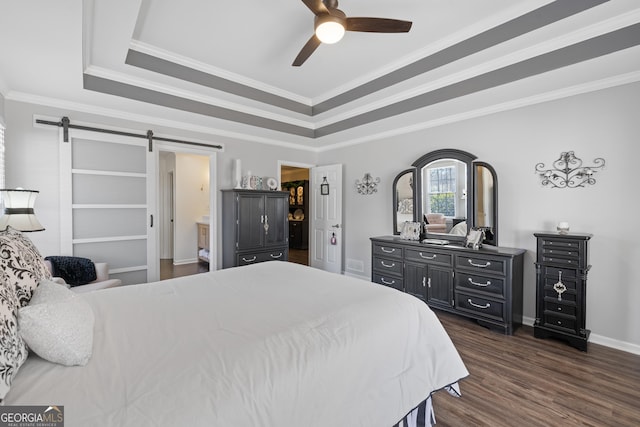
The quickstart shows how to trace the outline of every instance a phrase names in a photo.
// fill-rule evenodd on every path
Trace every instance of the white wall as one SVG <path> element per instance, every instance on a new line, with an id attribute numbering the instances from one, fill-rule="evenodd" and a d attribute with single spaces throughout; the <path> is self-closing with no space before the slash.
<path id="1" fill-rule="evenodd" d="M 202 221 L 202 217 L 209 214 L 209 157 L 197 155 L 176 153 L 175 158 L 175 207 L 174 264 L 182 264 L 197 261 L 197 222 Z"/>
<path id="2" fill-rule="evenodd" d="M 552 231 L 559 220 L 569 221 L 573 231 L 592 233 L 590 260 L 593 267 L 588 275 L 587 298 L 587 328 L 592 329 L 592 341 L 608 342 L 617 339 L 616 345 L 628 345 L 640 353 L 640 309 L 640 245 L 634 235 L 640 203 L 635 186 L 635 174 L 640 155 L 638 136 L 640 132 L 640 84 L 636 83 L 474 119 L 400 136 L 321 153 L 318 164 L 344 163 L 345 239 L 345 260 L 354 259 L 364 262 L 370 274 L 370 236 L 392 234 L 392 183 L 395 176 L 423 154 L 435 149 L 452 148 L 464 150 L 493 165 L 498 174 L 499 210 L 499 245 L 527 249 L 524 276 L 524 315 L 531 320 L 535 317 L 535 231 Z M 568 189 L 543 188 L 534 170 L 536 163 L 542 162 L 549 166 L 562 152 L 572 150 L 589 165 L 597 157 L 605 158 L 606 167 L 596 175 L 597 185 L 588 188 Z M 369 196 L 356 194 L 354 183 L 365 171 L 381 178 L 379 192 Z"/>
<path id="3" fill-rule="evenodd" d="M 551 230 L 559 220 L 570 221 L 573 231 L 594 233 L 591 243 L 591 264 L 587 293 L 587 327 L 592 330 L 592 340 L 630 348 L 640 353 L 640 311 L 635 308 L 640 300 L 640 246 L 634 236 L 635 214 L 640 211 L 640 200 L 632 186 L 636 163 L 640 157 L 640 145 L 636 142 L 640 129 L 640 83 L 623 86 L 514 110 L 363 144 L 316 154 L 310 152 L 235 140 L 227 141 L 205 135 L 149 126 L 157 134 L 164 133 L 184 137 L 196 137 L 226 144 L 224 152 L 219 154 L 216 176 L 219 188 L 232 188 L 232 166 L 234 158 L 241 158 L 243 171 L 251 170 L 256 175 L 277 176 L 277 160 L 295 163 L 323 164 L 344 163 L 344 205 L 345 259 L 361 260 L 366 266 L 364 276 L 370 275 L 370 236 L 392 234 L 391 184 L 395 176 L 428 151 L 443 148 L 455 148 L 468 151 L 494 166 L 498 175 L 500 245 L 527 249 L 525 261 L 525 316 L 531 319 L 535 316 L 535 240 L 532 233 L 539 230 Z M 7 150 L 7 185 L 41 190 L 35 210 L 47 230 L 30 236 L 44 253 L 57 253 L 59 245 L 57 130 L 33 128 L 33 114 L 44 114 L 56 117 L 70 115 L 72 119 L 144 129 L 146 125 L 6 100 L 5 111 Z M 566 150 L 572 150 L 588 164 L 596 157 L 603 157 L 607 163 L 605 169 L 598 173 L 596 186 L 582 189 L 543 189 L 533 169 L 537 162 L 551 163 Z M 354 182 L 368 172 L 382 180 L 377 193 L 367 196 L 356 194 Z M 220 194 L 216 201 L 219 230 L 221 214 Z M 218 264 L 222 264 L 218 241 Z"/>

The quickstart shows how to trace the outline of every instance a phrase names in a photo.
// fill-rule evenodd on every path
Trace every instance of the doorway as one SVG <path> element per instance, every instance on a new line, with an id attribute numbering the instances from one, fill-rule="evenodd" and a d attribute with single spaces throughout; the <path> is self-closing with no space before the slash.
<path id="1" fill-rule="evenodd" d="M 210 175 L 211 163 L 210 156 L 185 152 L 160 150 L 158 171 L 159 187 L 159 204 L 160 280 L 210 271 L 210 258 L 215 253 L 214 248 L 200 248 L 198 229 L 201 224 L 209 228 L 211 206 Z"/>
<path id="2" fill-rule="evenodd" d="M 289 192 L 289 262 L 305 265 L 309 265 L 309 223 L 311 212 L 311 202 L 309 181 L 310 177 L 310 167 L 306 165 L 292 164 L 287 164 L 281 163 L 280 168 L 280 179 L 279 179 L 281 190 Z"/>

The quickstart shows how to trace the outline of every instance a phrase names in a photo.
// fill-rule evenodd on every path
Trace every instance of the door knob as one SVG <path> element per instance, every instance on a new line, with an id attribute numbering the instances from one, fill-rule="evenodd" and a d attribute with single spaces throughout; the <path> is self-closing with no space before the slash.
<path id="1" fill-rule="evenodd" d="M 332 225 L 332 228 L 340 228 L 340 224 L 334 224 L 336 225 Z"/>

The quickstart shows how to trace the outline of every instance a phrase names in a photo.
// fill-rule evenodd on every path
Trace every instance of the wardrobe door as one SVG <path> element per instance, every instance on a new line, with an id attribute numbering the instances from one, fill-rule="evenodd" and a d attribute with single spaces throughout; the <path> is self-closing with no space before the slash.
<path id="1" fill-rule="evenodd" d="M 143 283 L 148 281 L 147 247 L 152 219 L 148 213 L 149 209 L 146 141 L 142 139 L 82 130 L 69 130 L 69 142 L 60 141 L 61 181 L 61 249 L 62 255 L 71 255 L 89 258 L 95 262 L 108 262 L 110 277 L 122 279 L 123 284 Z"/>

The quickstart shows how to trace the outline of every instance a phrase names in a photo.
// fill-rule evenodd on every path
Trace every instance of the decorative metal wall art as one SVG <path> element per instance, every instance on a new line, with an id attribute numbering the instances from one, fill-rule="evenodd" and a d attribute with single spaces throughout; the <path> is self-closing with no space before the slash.
<path id="1" fill-rule="evenodd" d="M 368 195 L 372 194 L 377 192 L 377 185 L 381 182 L 379 177 L 374 180 L 370 173 L 366 172 L 362 180 L 356 180 L 356 189 L 359 194 Z"/>
<path id="2" fill-rule="evenodd" d="M 584 187 L 587 185 L 594 185 L 596 182 L 594 175 L 598 170 L 604 167 L 606 161 L 602 158 L 595 158 L 593 166 L 584 166 L 582 160 L 576 156 L 573 151 L 570 151 L 561 153 L 559 158 L 553 162 L 552 168 L 545 169 L 545 163 L 539 163 L 535 166 L 535 170 L 540 176 L 542 185 L 552 188 L 571 188 Z"/>

